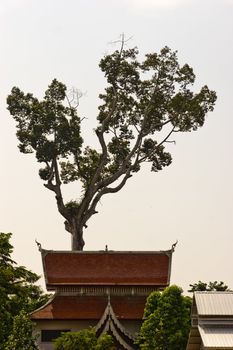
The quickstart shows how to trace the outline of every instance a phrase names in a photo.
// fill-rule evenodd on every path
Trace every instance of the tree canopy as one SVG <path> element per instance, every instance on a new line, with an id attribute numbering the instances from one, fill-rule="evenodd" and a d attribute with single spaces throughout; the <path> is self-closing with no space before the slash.
<path id="1" fill-rule="evenodd" d="M 13 247 L 10 242 L 11 233 L 0 233 L 0 316 L 0 349 L 6 349 L 9 344 L 10 349 L 14 349 L 12 343 L 15 339 L 12 335 L 19 333 L 16 329 L 21 322 L 21 335 L 24 329 L 26 337 L 28 336 L 28 330 L 31 326 L 30 320 L 26 320 L 26 315 L 37 308 L 41 306 L 48 300 L 48 296 L 44 294 L 41 288 L 34 284 L 40 279 L 38 275 L 28 270 L 24 266 L 19 266 L 10 258 L 13 251 Z M 23 342 L 23 337 L 21 336 L 21 342 Z M 22 348 L 16 346 L 17 350 Z M 9 341 L 7 346 L 6 344 L 7 340 Z M 18 316 L 18 320 L 14 318 Z M 11 335 L 11 339 L 7 338 Z"/>
<path id="2" fill-rule="evenodd" d="M 27 313 L 23 310 L 13 318 L 13 325 L 10 333 L 8 337 L 7 341 L 4 345 L 4 350 L 39 350 L 38 346 L 36 345 L 37 335 L 33 335 L 34 325 L 34 324 L 30 319 Z"/>
<path id="3" fill-rule="evenodd" d="M 65 229 L 72 234 L 72 250 L 82 250 L 84 245 L 83 231 L 87 226 L 87 222 L 97 211 L 97 205 L 104 195 L 120 191 L 131 176 L 139 170 L 144 163 L 151 163 L 151 171 L 157 172 L 170 165 L 172 161 L 172 156 L 165 148 L 166 144 L 175 141 L 175 135 L 180 132 L 187 132 L 195 130 L 204 125 L 206 113 L 213 110 L 217 95 L 206 86 L 202 87 L 199 92 L 193 92 L 191 88 L 195 81 L 195 76 L 193 70 L 188 64 L 180 65 L 176 53 L 166 46 L 158 53 L 146 54 L 144 60 L 140 61 L 138 57 L 138 48 L 125 48 L 124 39 L 120 49 L 103 57 L 99 65 L 106 78 L 107 86 L 104 92 L 99 95 L 101 102 L 99 109 L 95 131 L 96 136 L 99 142 L 99 147 L 95 149 L 90 146 L 84 146 L 84 141 L 81 134 L 81 124 L 82 118 L 78 115 L 75 94 L 70 96 L 65 85 L 54 79 L 46 91 L 44 97 L 41 101 L 29 93 L 25 93 L 15 86 L 7 99 L 8 109 L 17 123 L 17 137 L 19 141 L 19 150 L 24 153 L 34 153 L 38 162 L 43 164 L 39 174 L 46 188 L 54 192 L 58 210 L 65 219 Z M 72 200 L 67 203 L 63 201 L 62 185 L 78 180 L 82 185 L 81 193 L 75 195 L 76 200 Z"/>
<path id="4" fill-rule="evenodd" d="M 229 291 L 229 289 L 227 285 L 222 281 L 219 282 L 217 281 L 207 283 L 200 281 L 199 281 L 196 283 L 188 285 L 191 287 L 188 291 L 190 292 L 201 291 Z"/>
<path id="5" fill-rule="evenodd" d="M 136 342 L 139 345 L 140 349 L 147 350 L 159 350 L 163 349 L 170 350 L 185 350 L 188 338 L 190 326 L 191 298 L 182 295 L 182 289 L 175 285 L 166 288 L 163 292 L 155 291 L 148 297 L 144 313 L 144 321 L 141 327 L 138 338 Z"/>

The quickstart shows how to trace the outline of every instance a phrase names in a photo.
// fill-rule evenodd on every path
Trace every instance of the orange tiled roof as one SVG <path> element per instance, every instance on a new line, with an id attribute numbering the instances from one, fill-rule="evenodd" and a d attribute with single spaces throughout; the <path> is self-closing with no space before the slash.
<path id="1" fill-rule="evenodd" d="M 139 252 L 109 251 L 89 252 L 55 251 L 50 251 L 42 250 L 42 256 L 46 285 L 49 290 L 54 289 L 58 286 L 72 285 L 81 286 L 112 285 L 146 286 L 166 287 L 170 281 L 170 275 L 172 251 L 147 252 L 143 251 Z"/>
<path id="2" fill-rule="evenodd" d="M 41 308 L 35 311 L 31 315 L 31 320 L 73 320 L 88 319 L 99 320 L 102 316 L 108 303 L 108 296 L 60 296 L 55 294 L 54 299 Z M 117 318 L 121 320 L 125 319 L 128 320 L 142 320 L 146 300 L 146 296 L 111 296 L 111 305 Z"/>

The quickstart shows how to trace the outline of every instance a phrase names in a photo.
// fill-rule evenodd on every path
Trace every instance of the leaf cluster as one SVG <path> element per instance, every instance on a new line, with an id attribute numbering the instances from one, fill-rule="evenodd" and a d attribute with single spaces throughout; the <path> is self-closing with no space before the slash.
<path id="1" fill-rule="evenodd" d="M 107 334 L 103 334 L 101 337 L 97 338 L 94 328 L 84 329 L 78 332 L 65 332 L 58 338 L 54 342 L 55 350 L 77 350 L 75 349 L 84 350 L 112 350 L 114 349 L 113 345 L 113 341 L 111 336 Z"/>
<path id="2" fill-rule="evenodd" d="M 190 328 L 190 320 L 191 298 L 182 295 L 182 289 L 179 287 L 174 285 L 165 289 L 162 293 L 155 291 L 148 297 L 145 309 L 144 316 L 145 319 L 142 325 L 137 341 L 136 341 L 140 348 L 146 350 L 160 350 L 164 349 L 169 350 L 185 350 Z"/>
<path id="3" fill-rule="evenodd" d="M 1 313 L 0 322 L 0 344 L 4 344 L 12 330 L 14 317 L 20 314 L 21 311 L 28 313 L 41 306 L 48 300 L 48 296 L 44 294 L 41 288 L 34 284 L 39 280 L 39 276 L 22 266 L 18 266 L 11 258 L 11 254 L 13 251 L 13 247 L 9 241 L 12 233 L 0 233 L 0 315 Z"/>
<path id="4" fill-rule="evenodd" d="M 66 86 L 54 79 L 45 93 L 44 99 L 41 102 L 30 93 L 24 94 L 19 88 L 14 87 L 7 99 L 8 107 L 11 114 L 17 123 L 17 137 L 19 141 L 19 148 L 22 153 L 29 153 L 36 152 L 36 157 L 39 162 L 48 162 L 52 160 L 56 157 L 67 157 L 71 154 L 79 152 L 83 140 L 80 136 L 80 120 L 77 114 L 76 109 L 71 106 L 64 106 L 63 102 L 66 97 Z"/>
<path id="5" fill-rule="evenodd" d="M 24 310 L 22 310 L 19 315 L 15 315 L 13 322 L 13 326 L 10 334 L 4 346 L 4 350 L 37 350 L 38 348 L 36 344 L 37 335 L 33 335 L 34 324 L 33 323 L 29 318 L 27 314 Z"/>
<path id="6" fill-rule="evenodd" d="M 219 282 L 217 281 L 207 283 L 200 281 L 199 281 L 196 283 L 188 285 L 191 287 L 188 291 L 188 292 L 203 291 L 228 291 L 230 290 L 226 284 L 222 281 Z"/>

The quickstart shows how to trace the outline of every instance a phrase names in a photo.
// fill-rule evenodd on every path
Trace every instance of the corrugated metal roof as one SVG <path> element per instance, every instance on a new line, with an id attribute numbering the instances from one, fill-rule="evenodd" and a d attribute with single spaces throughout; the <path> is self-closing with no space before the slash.
<path id="1" fill-rule="evenodd" d="M 201 335 L 202 341 L 204 346 L 208 348 L 210 347 L 219 348 L 226 348 L 232 349 L 233 347 L 233 327 L 226 326 L 222 327 L 218 326 L 198 326 L 199 331 Z"/>
<path id="2" fill-rule="evenodd" d="M 197 307 L 197 312 L 199 316 L 233 316 L 233 292 L 195 292 L 194 294 Z"/>

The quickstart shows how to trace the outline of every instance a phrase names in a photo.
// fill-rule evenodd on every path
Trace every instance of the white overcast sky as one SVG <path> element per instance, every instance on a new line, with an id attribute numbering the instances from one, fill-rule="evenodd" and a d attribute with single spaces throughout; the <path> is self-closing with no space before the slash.
<path id="1" fill-rule="evenodd" d="M 233 116 L 232 111 L 233 82 L 233 0 L 227 0 L 39 0 L 0 0 L 0 40 L 1 44 L 0 67 L 1 84 L 0 93 L 0 165 L 0 197 L 0 232 L 13 232 L 14 260 L 42 275 L 41 259 L 35 243 L 35 238 L 47 249 L 61 250 L 70 249 L 70 238 L 63 225 L 63 219 L 57 212 L 53 193 L 46 190 L 38 176 L 38 166 L 33 155 L 19 154 L 15 132 L 15 125 L 6 108 L 6 96 L 15 85 L 27 92 L 32 92 L 41 98 L 50 81 L 56 77 L 70 87 L 75 86 L 84 93 L 80 103 L 80 115 L 86 117 L 82 127 L 88 144 L 95 143 L 93 130 L 97 113 L 98 95 L 106 85 L 97 63 L 105 53 L 114 50 L 113 42 L 124 32 L 127 37 L 132 37 L 129 45 L 138 46 L 141 55 L 158 50 L 166 45 L 177 51 L 181 63 L 188 63 L 193 67 L 197 77 L 195 89 L 205 84 L 217 91 L 218 99 L 215 111 L 209 114 L 204 127 L 196 132 L 180 135 L 175 145 L 169 147 L 173 156 L 173 164 L 159 173 L 150 173 L 147 168 L 135 176 L 121 192 L 104 198 L 99 206 L 99 214 L 92 218 L 85 233 L 86 250 L 101 250 L 107 245 L 114 250 L 167 250 L 178 239 L 179 243 L 173 256 L 172 275 L 171 281 L 187 290 L 189 283 L 201 281 L 223 280 L 233 289 L 232 259 L 233 237 Z M 75 199 L 79 196 L 75 186 L 69 186 L 66 195 L 66 199 Z"/>

